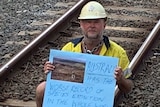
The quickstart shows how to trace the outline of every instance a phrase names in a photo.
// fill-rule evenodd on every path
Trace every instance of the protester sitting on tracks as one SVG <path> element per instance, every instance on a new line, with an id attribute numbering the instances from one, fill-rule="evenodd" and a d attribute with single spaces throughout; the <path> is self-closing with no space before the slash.
<path id="1" fill-rule="evenodd" d="M 107 36 L 103 36 L 103 34 L 106 24 L 106 20 L 107 16 L 104 8 L 101 4 L 95 1 L 89 1 L 82 9 L 80 15 L 78 19 L 80 20 L 80 26 L 84 35 L 83 36 L 83 37 L 75 39 L 65 45 L 62 49 L 64 51 L 78 52 L 92 54 L 107 56 L 110 56 L 119 58 L 119 67 L 116 68 L 114 73 L 117 84 L 119 89 L 122 91 L 126 93 L 130 92 L 131 89 L 133 84 L 132 80 L 128 79 L 128 78 L 131 74 L 126 71 L 129 71 L 127 68 L 129 64 L 129 60 L 125 50 L 120 46 L 114 42 L 110 40 L 109 40 Z M 42 107 L 42 105 L 44 93 L 46 82 L 41 82 L 43 83 L 39 84 L 36 90 L 36 99 L 37 107 Z M 54 71 L 55 67 L 55 66 L 48 61 L 47 61 L 44 66 L 44 71 L 46 74 L 50 71 Z"/>

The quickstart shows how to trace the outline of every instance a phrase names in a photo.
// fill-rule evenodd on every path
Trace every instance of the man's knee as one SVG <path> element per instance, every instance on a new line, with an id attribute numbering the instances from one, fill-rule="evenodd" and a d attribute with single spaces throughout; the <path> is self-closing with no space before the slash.
<path id="1" fill-rule="evenodd" d="M 43 82 L 39 84 L 36 89 L 36 96 L 43 96 L 44 95 L 45 85 L 46 87 L 46 82 Z"/>

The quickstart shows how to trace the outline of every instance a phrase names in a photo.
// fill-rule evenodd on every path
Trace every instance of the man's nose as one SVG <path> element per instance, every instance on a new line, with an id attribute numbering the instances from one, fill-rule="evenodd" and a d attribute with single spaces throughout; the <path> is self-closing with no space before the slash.
<path id="1" fill-rule="evenodd" d="M 95 23 L 94 22 L 90 22 L 90 26 L 93 27 L 95 27 Z"/>

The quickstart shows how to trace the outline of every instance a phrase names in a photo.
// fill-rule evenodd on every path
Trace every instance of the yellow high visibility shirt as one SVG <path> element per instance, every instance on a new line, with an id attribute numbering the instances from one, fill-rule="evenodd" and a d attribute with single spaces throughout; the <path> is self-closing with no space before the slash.
<path id="1" fill-rule="evenodd" d="M 118 66 L 120 66 L 123 70 L 123 71 L 127 70 L 128 66 L 130 62 L 126 53 L 126 52 L 121 46 L 114 42 L 108 39 L 108 37 L 104 36 L 104 42 L 100 51 L 99 55 L 105 56 L 109 56 L 119 58 L 119 62 Z M 77 52 L 82 53 L 82 51 L 81 42 L 83 38 L 78 38 L 76 39 L 71 41 L 66 44 L 62 49 L 64 51 Z M 128 73 L 130 74 L 125 74 L 126 79 L 127 78 L 132 74 Z"/>

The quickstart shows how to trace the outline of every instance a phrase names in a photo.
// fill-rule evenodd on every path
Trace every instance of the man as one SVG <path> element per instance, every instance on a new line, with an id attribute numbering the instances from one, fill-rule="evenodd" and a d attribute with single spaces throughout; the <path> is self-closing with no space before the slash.
<path id="1" fill-rule="evenodd" d="M 125 69 L 126 71 L 129 64 L 129 61 L 127 56 L 125 50 L 114 42 L 110 40 L 109 40 L 107 36 L 103 36 L 103 32 L 105 28 L 106 24 L 105 23 L 107 16 L 105 10 L 101 4 L 95 1 L 90 1 L 92 2 L 88 2 L 82 9 L 80 15 L 78 19 L 80 20 L 80 26 L 84 35 L 82 38 L 78 38 L 73 40 L 65 45 L 62 49 L 64 51 L 79 52 L 84 53 L 101 55 L 106 56 L 110 56 L 119 58 L 119 67 L 116 68 L 114 73 L 117 84 L 120 90 L 126 93 L 128 93 L 131 89 L 133 84 L 131 80 L 127 79 L 130 75 L 125 73 Z M 42 105 L 44 93 L 46 82 L 43 82 L 37 87 L 36 92 L 36 99 L 37 107 L 42 107 Z M 47 73 L 50 71 L 54 71 L 55 68 L 56 67 L 49 62 L 46 62 L 44 66 L 44 70 L 46 74 Z"/>

